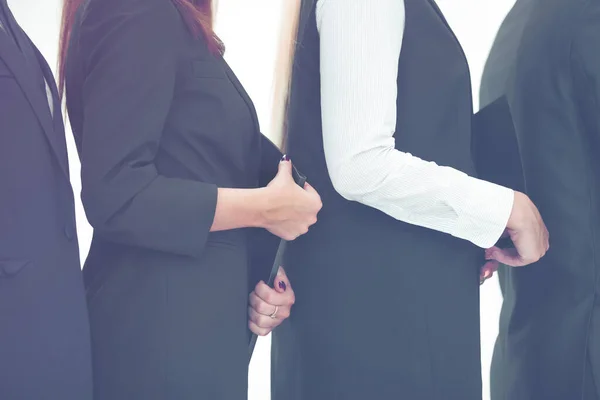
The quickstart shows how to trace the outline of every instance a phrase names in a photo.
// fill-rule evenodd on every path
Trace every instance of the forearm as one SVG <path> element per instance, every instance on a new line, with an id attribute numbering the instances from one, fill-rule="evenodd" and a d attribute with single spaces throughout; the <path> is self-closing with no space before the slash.
<path id="1" fill-rule="evenodd" d="M 351 160 L 330 171 L 338 192 L 347 199 L 360 202 L 383 212 L 398 220 L 446 233 L 471 242 L 483 248 L 491 247 L 498 239 L 504 230 L 512 208 L 514 195 L 512 190 L 471 177 L 457 170 L 420 159 L 409 154 L 391 148 L 380 152 L 371 151 L 356 155 Z"/>
<path id="2" fill-rule="evenodd" d="M 266 192 L 264 188 L 254 189 L 243 189 L 219 188 L 218 190 L 216 210 L 210 232 L 251 227 L 264 227 L 265 223 L 265 213 L 267 202 Z"/>

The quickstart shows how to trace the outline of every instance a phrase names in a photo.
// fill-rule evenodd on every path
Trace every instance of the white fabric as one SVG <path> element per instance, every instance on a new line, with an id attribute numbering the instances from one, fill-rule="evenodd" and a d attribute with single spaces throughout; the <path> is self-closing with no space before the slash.
<path id="1" fill-rule="evenodd" d="M 320 37 L 321 92 L 324 148 L 329 173 L 335 189 L 347 199 L 359 202 L 382 211 L 394 218 L 412 224 L 447 233 L 485 248 L 493 246 L 504 230 L 512 209 L 514 195 L 512 190 L 471 177 L 457 170 L 426 161 L 395 149 L 396 106 L 398 62 L 401 52 L 405 18 L 404 1 L 398 0 L 317 0 L 317 25 Z"/>

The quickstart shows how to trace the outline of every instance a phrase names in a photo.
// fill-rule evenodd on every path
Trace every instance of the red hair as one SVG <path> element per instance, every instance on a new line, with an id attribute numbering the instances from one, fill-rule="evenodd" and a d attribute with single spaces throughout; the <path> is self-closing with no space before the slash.
<path id="1" fill-rule="evenodd" d="M 222 54 L 224 50 L 223 44 L 215 34 L 213 30 L 213 0 L 171 0 L 182 16 L 192 34 L 196 37 L 204 37 L 206 40 L 211 51 L 216 54 Z M 77 11 L 85 0 L 64 0 L 59 46 L 58 84 L 60 98 L 62 99 L 64 93 L 65 83 L 65 64 L 69 41 L 75 18 Z"/>

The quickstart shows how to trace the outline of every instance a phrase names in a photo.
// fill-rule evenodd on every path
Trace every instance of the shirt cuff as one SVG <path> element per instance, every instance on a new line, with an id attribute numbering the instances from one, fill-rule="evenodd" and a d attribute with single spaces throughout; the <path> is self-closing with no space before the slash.
<path id="1" fill-rule="evenodd" d="M 462 239 L 467 240 L 484 249 L 493 247 L 503 234 L 512 211 L 514 199 L 514 190 L 493 183 L 466 176 L 463 188 L 464 195 L 454 206 L 458 217 L 452 235 Z"/>

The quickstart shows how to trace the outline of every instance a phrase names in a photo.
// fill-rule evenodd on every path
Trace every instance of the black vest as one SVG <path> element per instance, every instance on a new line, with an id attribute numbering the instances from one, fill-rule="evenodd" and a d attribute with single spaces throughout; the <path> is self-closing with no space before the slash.
<path id="1" fill-rule="evenodd" d="M 320 115 L 319 42 L 315 13 L 315 1 L 305 0 L 302 4 L 299 36 L 293 72 L 289 110 L 288 154 L 321 195 L 324 205 L 317 223 L 309 233 L 289 244 L 285 265 L 296 293 L 297 301 L 291 318 L 273 334 L 273 400 L 367 399 L 468 400 L 481 399 L 481 382 L 479 340 L 479 269 L 484 253 L 471 244 L 448 235 L 400 222 L 373 208 L 343 199 L 332 186 L 325 163 Z M 433 0 L 405 0 L 406 24 L 398 72 L 396 144 L 398 149 L 472 175 L 474 170 L 471 154 L 472 95 L 467 61 L 459 44 Z"/>

